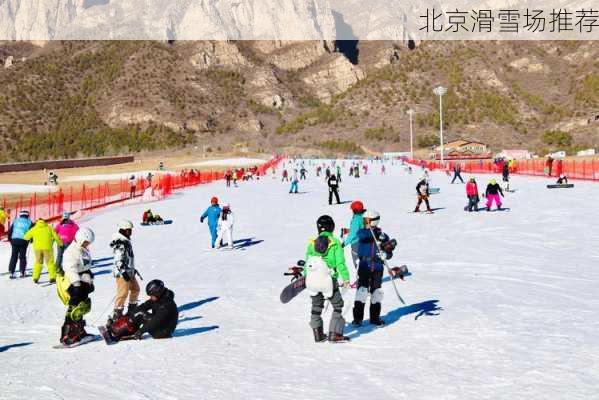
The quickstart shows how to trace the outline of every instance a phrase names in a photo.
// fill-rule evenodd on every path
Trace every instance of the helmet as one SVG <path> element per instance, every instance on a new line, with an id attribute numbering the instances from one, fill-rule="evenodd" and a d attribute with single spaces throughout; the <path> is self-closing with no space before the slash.
<path id="1" fill-rule="evenodd" d="M 363 203 L 360 201 L 353 201 L 350 206 L 351 210 L 355 213 L 360 213 L 365 211 Z"/>
<path id="2" fill-rule="evenodd" d="M 210 201 L 212 205 L 218 204 L 218 198 L 215 196 L 214 195 L 211 199 L 211 201 Z"/>
<path id="3" fill-rule="evenodd" d="M 122 230 L 133 229 L 133 223 L 129 220 L 124 219 L 120 221 L 118 225 L 119 230 Z"/>
<path id="4" fill-rule="evenodd" d="M 367 210 L 363 216 L 364 219 L 369 219 L 370 221 L 371 226 L 377 226 L 380 220 L 380 215 L 377 211 L 371 210 Z"/>
<path id="5" fill-rule="evenodd" d="M 19 214 L 19 216 L 24 217 L 29 217 L 30 214 L 28 210 L 21 210 Z"/>
<path id="6" fill-rule="evenodd" d="M 63 211 L 62 215 L 62 219 L 69 219 L 71 214 L 69 214 L 71 213 L 67 211 Z"/>
<path id="7" fill-rule="evenodd" d="M 420 177 L 420 181 L 428 181 L 428 177 L 424 175 Z"/>
<path id="8" fill-rule="evenodd" d="M 470 177 L 470 179 L 468 179 L 472 182 L 475 182 L 475 178 L 474 177 Z"/>
<path id="9" fill-rule="evenodd" d="M 496 179 L 491 179 L 490 182 L 492 184 L 496 184 Z"/>
<path id="10" fill-rule="evenodd" d="M 93 243 L 95 239 L 95 235 L 94 233 L 90 228 L 86 227 L 82 227 L 76 232 L 75 237 L 75 241 L 79 244 L 83 244 L 84 242 Z"/>
<path id="11" fill-rule="evenodd" d="M 146 293 L 148 296 L 152 296 L 161 297 L 164 293 L 166 289 L 164 284 L 162 280 L 154 279 L 147 284 L 146 289 Z"/>
<path id="12" fill-rule="evenodd" d="M 333 218 L 328 215 L 324 215 L 320 217 L 319 217 L 317 221 L 317 229 L 319 233 L 326 231 L 329 232 L 333 232 L 335 228 L 335 224 Z"/>

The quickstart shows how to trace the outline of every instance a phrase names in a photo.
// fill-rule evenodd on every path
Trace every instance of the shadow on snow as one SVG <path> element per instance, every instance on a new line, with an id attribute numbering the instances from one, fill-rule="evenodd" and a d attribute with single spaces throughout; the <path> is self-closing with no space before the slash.
<path id="1" fill-rule="evenodd" d="M 194 328 L 190 328 L 176 329 L 174 333 L 173 332 L 173 337 L 189 336 L 206 332 L 217 329 L 220 327 L 215 325 L 213 326 L 200 327 Z"/>
<path id="2" fill-rule="evenodd" d="M 192 302 L 179 306 L 178 309 L 179 312 L 190 310 L 198 307 L 202 305 L 216 300 L 220 298 L 218 297 L 208 297 L 210 298 L 203 299 L 198 301 Z"/>
<path id="3" fill-rule="evenodd" d="M 0 349 L 0 353 L 3 352 L 4 352 L 12 348 L 22 347 L 27 346 L 33 344 L 33 342 L 21 342 L 23 343 L 9 344 L 11 345 L 1 346 Z"/>

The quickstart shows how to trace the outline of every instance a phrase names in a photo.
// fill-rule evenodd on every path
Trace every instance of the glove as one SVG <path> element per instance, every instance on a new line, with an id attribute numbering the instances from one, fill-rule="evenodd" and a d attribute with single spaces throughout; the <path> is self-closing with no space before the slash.
<path id="1" fill-rule="evenodd" d="M 201 223 L 203 223 L 205 217 L 201 217 L 200 220 Z"/>
<path id="2" fill-rule="evenodd" d="M 131 280 L 131 276 L 129 272 L 125 270 L 126 271 L 121 272 L 121 277 L 127 282 L 129 282 Z"/>
<path id="3" fill-rule="evenodd" d="M 135 336 L 133 336 L 135 340 L 142 340 L 142 337 L 144 333 L 143 330 L 139 329 L 134 335 Z"/>

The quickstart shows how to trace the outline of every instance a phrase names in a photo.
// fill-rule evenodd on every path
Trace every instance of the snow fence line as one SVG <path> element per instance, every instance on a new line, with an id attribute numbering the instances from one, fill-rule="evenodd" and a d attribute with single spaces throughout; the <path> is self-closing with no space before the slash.
<path id="1" fill-rule="evenodd" d="M 207 184 L 224 179 L 224 173 L 212 171 L 206 172 L 191 170 L 183 170 L 180 174 L 169 174 L 143 178 L 139 177 L 131 181 L 123 179 L 117 182 L 107 182 L 92 186 L 83 184 L 78 188 L 61 189 L 43 194 L 34 193 L 28 197 L 21 195 L 18 199 L 10 201 L 4 196 L 0 202 L 7 214 L 7 220 L 5 224 L 5 231 L 7 231 L 12 218 L 16 218 L 21 210 L 28 210 L 33 221 L 42 218 L 49 222 L 60 220 L 63 211 L 68 211 L 73 214 L 86 215 L 103 208 L 119 204 L 124 205 L 135 199 L 139 199 L 140 202 L 161 200 L 171 195 L 174 191 L 203 184 Z M 278 155 L 257 167 L 257 175 L 265 175 L 270 168 L 275 168 L 285 157 Z M 0 239 L 5 238 L 6 232 L 0 233 Z"/>
<path id="2" fill-rule="evenodd" d="M 568 179 L 572 179 L 592 181 L 599 181 L 599 160 L 557 160 L 547 161 L 550 159 L 533 159 L 531 160 L 513 160 L 509 166 L 510 174 L 533 176 L 554 177 L 558 177 L 562 174 L 566 175 Z M 432 170 L 452 171 L 456 165 L 461 165 L 461 172 L 487 174 L 493 173 L 498 174 L 502 173 L 505 161 L 501 160 L 497 162 L 491 160 L 445 161 L 445 162 L 404 158 L 400 158 L 410 164 L 426 168 Z"/>

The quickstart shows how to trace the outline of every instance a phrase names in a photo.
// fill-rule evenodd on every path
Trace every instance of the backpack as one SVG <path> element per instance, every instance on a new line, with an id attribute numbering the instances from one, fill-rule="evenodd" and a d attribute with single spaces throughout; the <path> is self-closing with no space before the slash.
<path id="1" fill-rule="evenodd" d="M 322 257 L 318 256 L 311 256 L 306 261 L 305 267 L 306 273 L 306 280 L 305 278 L 306 287 L 312 297 L 321 292 L 326 298 L 332 297 L 333 291 L 333 281 L 331 275 L 331 271 Z"/>

